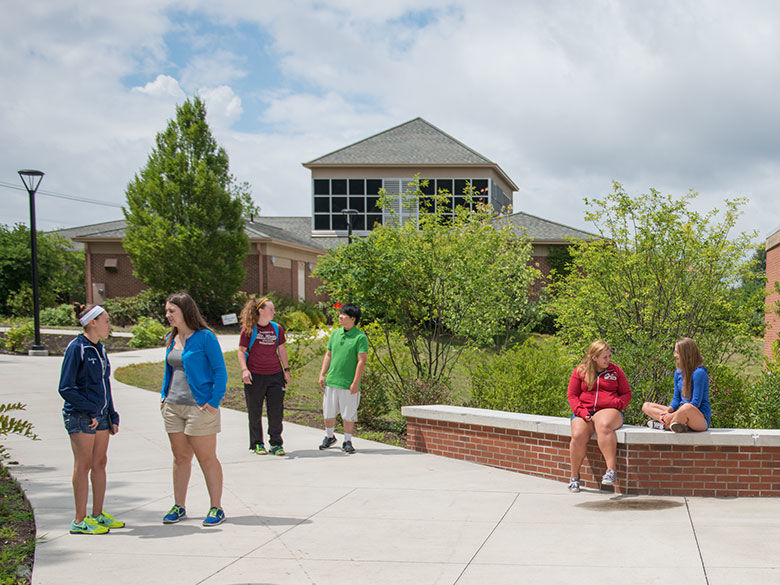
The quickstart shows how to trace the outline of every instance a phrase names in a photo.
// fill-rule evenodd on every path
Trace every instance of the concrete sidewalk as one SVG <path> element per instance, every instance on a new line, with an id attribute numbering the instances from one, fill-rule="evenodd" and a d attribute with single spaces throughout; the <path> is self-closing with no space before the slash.
<path id="1" fill-rule="evenodd" d="M 61 399 L 56 390 L 62 358 L 0 355 L 0 402 L 24 401 L 29 410 L 18 414 L 34 423 L 40 442 L 12 436 L 4 440 L 17 464 L 9 466 L 33 504 L 39 536 L 33 578 L 36 585 L 72 582 L 215 584 L 507 584 L 646 584 L 727 585 L 780 583 L 780 499 L 733 499 L 621 497 L 590 491 L 569 495 L 564 484 L 356 439 L 357 454 L 349 456 L 336 449 L 318 451 L 323 431 L 287 423 L 284 429 L 286 457 L 256 456 L 247 450 L 246 414 L 224 409 L 218 445 L 225 478 L 223 502 L 228 521 L 216 528 L 200 527 L 209 505 L 202 475 L 195 465 L 187 500 L 188 521 L 166 527 L 160 520 L 172 504 L 171 455 L 160 417 L 158 395 L 114 382 L 114 398 L 122 419 L 119 434 L 110 441 L 106 509 L 127 523 L 127 527 L 96 538 L 67 534 L 73 511 L 71 484 L 72 456 L 61 418 Z M 112 367 L 161 359 L 161 349 L 112 354 Z M 226 349 L 236 348 L 233 337 L 221 338 Z"/>

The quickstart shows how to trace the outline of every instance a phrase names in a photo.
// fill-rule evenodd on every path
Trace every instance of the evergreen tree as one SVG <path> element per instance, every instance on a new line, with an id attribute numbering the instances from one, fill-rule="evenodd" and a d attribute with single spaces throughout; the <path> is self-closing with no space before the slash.
<path id="1" fill-rule="evenodd" d="M 127 190 L 127 207 L 123 210 L 128 223 L 124 246 L 132 261 L 136 276 L 153 289 L 163 292 L 186 290 L 194 297 L 205 313 L 213 317 L 226 308 L 245 277 L 242 266 L 248 247 L 242 216 L 243 202 L 249 199 L 245 184 L 237 185 L 229 170 L 228 156 L 215 140 L 206 121 L 206 107 L 198 96 L 177 107 L 176 119 L 170 121 L 167 128 L 156 136 L 156 146 L 150 155 L 146 166 L 129 184 Z"/>

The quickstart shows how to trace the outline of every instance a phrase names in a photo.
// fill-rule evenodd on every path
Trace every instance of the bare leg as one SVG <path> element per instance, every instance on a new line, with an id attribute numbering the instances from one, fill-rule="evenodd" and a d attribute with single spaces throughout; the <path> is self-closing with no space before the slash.
<path id="1" fill-rule="evenodd" d="M 683 404 L 672 414 L 670 422 L 679 422 L 688 426 L 689 429 L 695 431 L 704 431 L 708 428 L 706 419 L 699 409 L 693 405 L 688 403 Z"/>
<path id="2" fill-rule="evenodd" d="M 216 433 L 211 435 L 201 436 L 188 436 L 189 443 L 197 458 L 204 475 L 210 498 L 210 507 L 221 507 L 221 500 L 223 485 L 223 474 L 221 465 L 217 457 L 216 450 Z"/>
<path id="3" fill-rule="evenodd" d="M 194 453 L 186 435 L 182 432 L 168 433 L 169 440 L 171 444 L 173 455 L 173 476 L 174 504 L 185 507 L 188 486 L 191 474 L 192 458 Z"/>
<path id="4" fill-rule="evenodd" d="M 662 422 L 662 417 L 669 414 L 668 406 L 656 403 L 650 402 L 644 402 L 642 408 L 642 412 L 651 418 L 657 421 Z M 665 425 L 667 429 L 669 427 Z"/>
<path id="5" fill-rule="evenodd" d="M 80 523 L 86 515 L 86 511 L 89 492 L 89 477 L 92 460 L 93 447 L 96 435 L 79 432 L 69 435 L 74 456 L 74 465 L 72 481 L 75 505 L 75 519 L 76 523 Z"/>
<path id="6" fill-rule="evenodd" d="M 335 428 L 336 424 L 336 419 L 334 418 L 332 419 L 324 419 L 325 428 Z"/>
<path id="7" fill-rule="evenodd" d="M 594 414 L 592 418 L 597 436 L 599 448 L 605 458 L 606 464 L 608 469 L 616 469 L 616 464 L 617 441 L 614 431 L 622 426 L 623 422 L 623 418 L 619 410 L 608 408 L 599 411 Z"/>
<path id="8" fill-rule="evenodd" d="M 592 422 L 588 422 L 580 417 L 576 417 L 571 420 L 570 462 L 571 470 L 571 477 L 578 478 L 581 466 L 586 454 L 587 445 L 594 431 L 594 427 Z"/>
<path id="9" fill-rule="evenodd" d="M 354 429 L 355 423 L 354 421 L 343 421 L 343 429 L 345 434 L 352 434 Z"/>
<path id="10" fill-rule="evenodd" d="M 103 509 L 107 480 L 106 474 L 107 456 L 107 450 L 109 442 L 110 434 L 108 430 L 96 431 L 92 454 L 91 472 L 90 473 L 92 489 L 92 516 L 96 517 L 102 513 Z"/>

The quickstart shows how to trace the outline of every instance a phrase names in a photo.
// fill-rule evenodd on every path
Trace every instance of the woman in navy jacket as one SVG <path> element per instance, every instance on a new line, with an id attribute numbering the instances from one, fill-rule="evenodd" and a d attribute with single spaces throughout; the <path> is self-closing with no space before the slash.
<path id="1" fill-rule="evenodd" d="M 74 458 L 74 468 L 72 480 L 76 513 L 70 528 L 71 534 L 105 534 L 112 528 L 121 528 L 125 524 L 103 511 L 106 483 L 107 450 L 110 436 L 119 432 L 119 416 L 114 407 L 110 384 L 110 365 L 104 348 L 100 341 L 108 337 L 111 329 L 109 316 L 101 306 L 74 304 L 74 312 L 85 330 L 67 346 L 62 364 L 59 391 L 64 400 L 63 417 L 66 429 L 69 435 Z M 86 514 L 90 482 L 93 494 L 92 515 Z"/>
<path id="2" fill-rule="evenodd" d="M 597 340 L 591 344 L 584 358 L 572 373 L 567 393 L 568 401 L 572 410 L 570 453 L 571 477 L 568 488 L 572 492 L 579 492 L 580 488 L 579 472 L 586 453 L 588 443 L 592 434 L 596 433 L 599 448 L 605 458 L 607 469 L 601 480 L 602 485 L 614 485 L 616 479 L 617 441 L 614 431 L 623 425 L 623 410 L 630 404 L 631 392 L 626 376 L 618 366 L 611 363 L 611 348 L 605 342 Z"/>
<path id="3" fill-rule="evenodd" d="M 668 406 L 646 401 L 641 408 L 652 420 L 647 424 L 653 428 L 668 429 L 676 432 L 697 431 L 706 431 L 711 423 L 711 409 L 709 401 L 709 382 L 707 369 L 703 364 L 703 358 L 697 345 L 691 338 L 683 337 L 675 344 L 674 353 L 676 369 L 674 376 L 674 392 L 672 401 Z"/>
<path id="4" fill-rule="evenodd" d="M 222 352 L 216 336 L 208 327 L 193 299 L 187 293 L 179 292 L 168 297 L 165 307 L 166 316 L 172 328 L 166 339 L 167 344 L 164 377 L 161 395 L 161 409 L 173 454 L 173 473 L 174 505 L 163 519 L 163 523 L 169 524 L 178 522 L 186 517 L 185 504 L 193 456 L 197 458 L 204 475 L 210 499 L 210 509 L 202 524 L 206 526 L 215 526 L 224 522 L 225 516 L 221 506 L 223 481 L 222 468 L 216 453 L 216 435 L 221 430 L 219 405 L 226 392 L 227 374 Z"/>

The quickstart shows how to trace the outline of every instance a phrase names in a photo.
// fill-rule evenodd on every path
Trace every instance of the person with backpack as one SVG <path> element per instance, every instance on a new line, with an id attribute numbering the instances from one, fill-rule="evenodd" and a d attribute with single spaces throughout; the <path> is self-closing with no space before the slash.
<path id="1" fill-rule="evenodd" d="M 285 455 L 282 436 L 285 387 L 291 378 L 284 328 L 272 320 L 275 314 L 274 304 L 268 297 L 258 299 L 251 298 L 243 307 L 240 318 L 241 330 L 237 355 L 241 369 L 248 415 L 249 429 L 249 449 L 260 455 L 270 454 L 278 456 Z M 266 451 L 263 438 L 262 413 L 264 401 L 267 409 L 269 441 L 270 448 Z"/>

